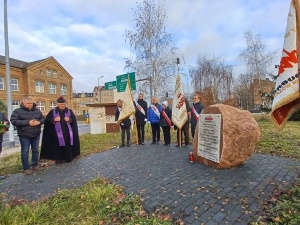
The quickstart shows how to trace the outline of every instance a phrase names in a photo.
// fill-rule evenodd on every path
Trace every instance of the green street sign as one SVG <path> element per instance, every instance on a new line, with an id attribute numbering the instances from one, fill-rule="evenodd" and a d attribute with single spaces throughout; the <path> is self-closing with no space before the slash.
<path id="1" fill-rule="evenodd" d="M 109 82 L 106 82 L 105 85 L 105 90 L 109 90 L 116 89 L 116 85 L 117 87 L 116 82 L 117 81 L 113 81 Z"/>
<path id="2" fill-rule="evenodd" d="M 131 90 L 136 90 L 136 85 L 135 72 L 130 72 L 132 73 L 124 74 L 120 75 L 116 77 L 116 81 L 117 89 L 118 92 L 123 92 L 125 91 L 128 79 L 128 75 L 129 76 L 131 88 Z"/>

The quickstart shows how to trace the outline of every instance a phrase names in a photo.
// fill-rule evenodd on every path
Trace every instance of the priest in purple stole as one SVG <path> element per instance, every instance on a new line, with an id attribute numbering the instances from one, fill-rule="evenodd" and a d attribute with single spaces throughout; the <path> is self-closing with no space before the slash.
<path id="1" fill-rule="evenodd" d="M 77 121 L 75 116 L 72 110 L 66 107 L 66 100 L 62 96 L 57 99 L 57 107 L 51 110 L 46 117 L 44 126 L 40 158 L 43 159 L 48 159 L 55 160 L 58 165 L 64 162 L 71 162 L 75 157 L 80 155 L 80 144 L 78 130 Z"/>

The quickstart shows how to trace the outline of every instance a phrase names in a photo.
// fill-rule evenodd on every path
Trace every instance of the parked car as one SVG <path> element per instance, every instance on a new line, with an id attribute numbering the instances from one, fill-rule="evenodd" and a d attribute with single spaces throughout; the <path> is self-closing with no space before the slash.
<path id="1" fill-rule="evenodd" d="M 261 113 L 262 111 L 260 107 L 258 106 L 256 106 L 249 110 L 251 113 Z"/>

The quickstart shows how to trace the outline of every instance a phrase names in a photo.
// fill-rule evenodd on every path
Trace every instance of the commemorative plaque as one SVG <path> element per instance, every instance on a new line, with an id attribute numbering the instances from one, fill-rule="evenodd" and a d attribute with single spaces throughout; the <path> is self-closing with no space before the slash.
<path id="1" fill-rule="evenodd" d="M 198 146 L 197 155 L 204 158 L 212 161 L 218 163 L 220 162 L 220 146 L 221 124 L 221 114 L 201 114 L 199 115 L 198 138 Z"/>

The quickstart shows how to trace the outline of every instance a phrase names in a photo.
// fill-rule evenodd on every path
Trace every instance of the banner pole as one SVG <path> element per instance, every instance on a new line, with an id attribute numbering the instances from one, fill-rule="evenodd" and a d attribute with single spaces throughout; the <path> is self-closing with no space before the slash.
<path id="1" fill-rule="evenodd" d="M 178 128 L 179 134 L 179 146 L 181 149 L 181 139 L 182 133 L 181 132 L 181 128 Z"/>
<path id="2" fill-rule="evenodd" d="M 135 113 L 134 115 L 134 119 L 136 131 L 136 143 L 138 146 L 138 134 L 137 123 Z"/>

